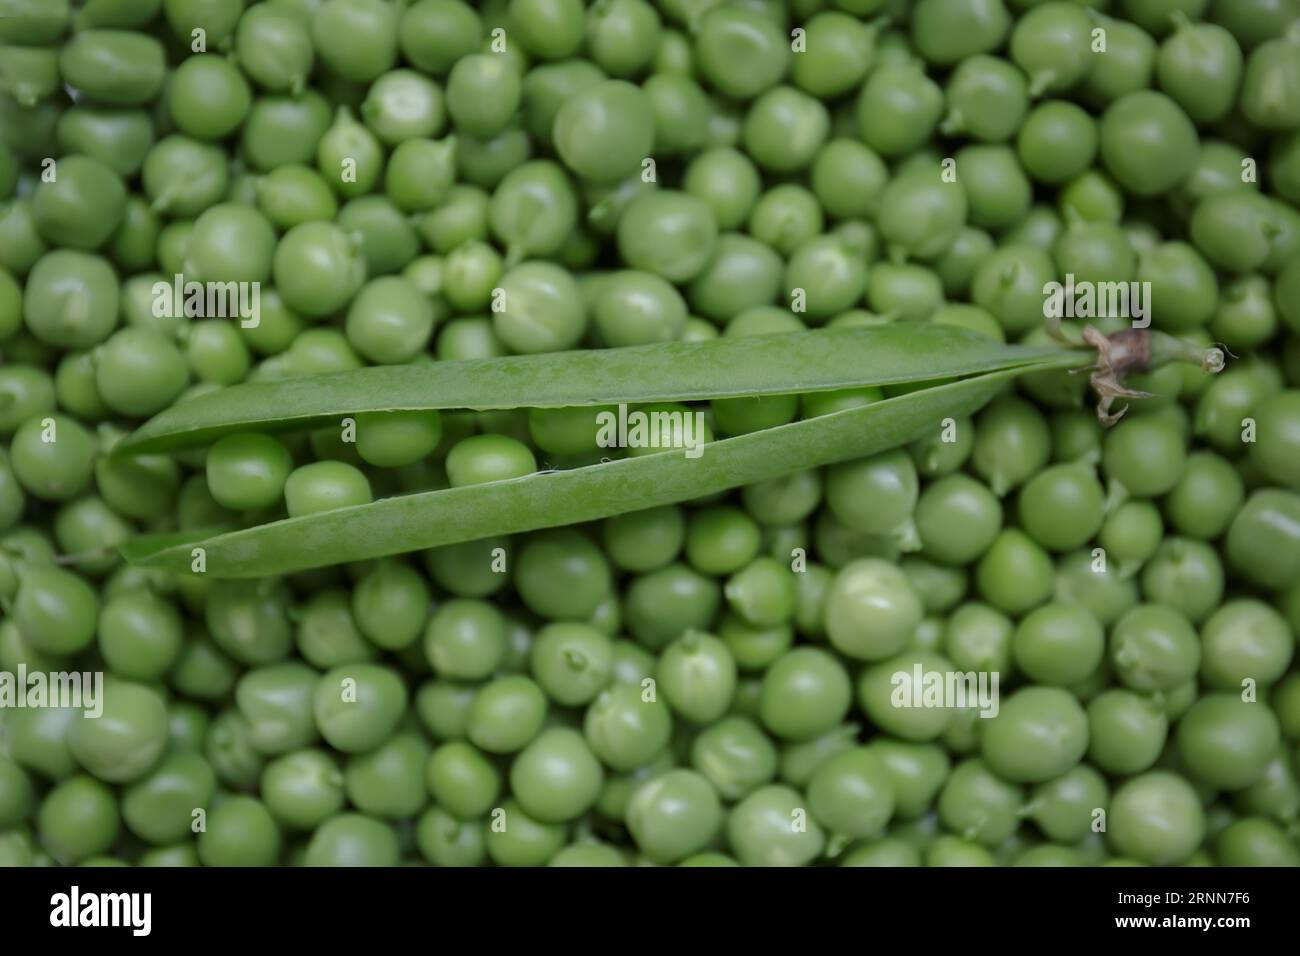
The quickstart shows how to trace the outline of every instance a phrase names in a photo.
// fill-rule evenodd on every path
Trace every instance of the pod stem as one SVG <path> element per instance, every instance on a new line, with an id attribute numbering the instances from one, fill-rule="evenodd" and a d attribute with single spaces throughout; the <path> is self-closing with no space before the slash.
<path id="1" fill-rule="evenodd" d="M 1217 346 L 1204 347 L 1155 330 L 1143 328 L 1125 328 L 1108 336 L 1092 325 L 1086 325 L 1082 335 L 1082 345 L 1097 350 L 1097 361 L 1091 368 L 1090 383 L 1098 397 L 1097 415 L 1100 421 L 1107 426 L 1117 423 L 1127 411 L 1127 403 L 1116 412 L 1110 410 L 1118 398 L 1138 399 L 1151 397 L 1150 393 L 1130 388 L 1123 383 L 1128 375 L 1150 371 L 1172 362 L 1196 363 L 1206 374 L 1215 374 L 1223 369 L 1226 361 L 1225 350 Z M 1048 331 L 1061 341 L 1074 345 L 1064 334 L 1058 323 Z"/>

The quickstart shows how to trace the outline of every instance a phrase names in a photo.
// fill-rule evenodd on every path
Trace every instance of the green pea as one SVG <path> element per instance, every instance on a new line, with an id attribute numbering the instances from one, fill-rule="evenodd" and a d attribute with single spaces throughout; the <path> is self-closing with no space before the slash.
<path id="1" fill-rule="evenodd" d="M 585 179 L 597 182 L 611 182 L 641 170 L 643 160 L 650 155 L 654 138 L 654 120 L 649 98 L 637 87 L 624 81 L 610 80 L 579 92 L 565 100 L 555 117 L 553 135 L 558 153 L 568 167 Z"/>
<path id="2" fill-rule="evenodd" d="M 276 286 L 289 307 L 308 317 L 320 317 L 339 310 L 359 291 L 366 274 L 366 263 L 350 238 L 337 225 L 321 222 L 308 222 L 292 227 L 275 248 L 273 270 Z"/>
<path id="3" fill-rule="evenodd" d="M 957 765 L 944 783 L 938 799 L 939 818 L 948 829 L 987 848 L 997 847 L 1013 834 L 1019 825 L 1019 813 L 1024 802 L 1022 789 L 996 775 L 982 759 L 974 756 Z"/>
<path id="4" fill-rule="evenodd" d="M 780 785 L 769 785 L 752 792 L 734 808 L 727 822 L 727 839 L 738 859 L 747 866 L 793 866 L 804 865 L 821 854 L 825 845 L 825 834 L 815 820 L 809 820 L 798 791 Z"/>
<path id="5" fill-rule="evenodd" d="M 667 701 L 674 711 L 695 724 L 709 724 L 721 717 L 731 706 L 737 682 L 737 665 L 727 645 L 712 635 L 691 630 L 663 649 L 657 669 L 657 679 Z"/>
<path id="6" fill-rule="evenodd" d="M 1102 662 L 1105 641 L 1102 625 L 1083 608 L 1076 605 L 1049 603 L 1029 613 L 1019 625 L 1012 640 L 1012 649 L 1018 669 L 1035 681 L 1061 686 L 1069 686 L 1085 679 Z"/>
<path id="7" fill-rule="evenodd" d="M 627 772 L 646 763 L 667 745 L 672 729 L 672 718 L 668 707 L 658 699 L 652 688 L 623 684 L 614 684 L 601 692 L 588 707 L 584 722 L 584 731 L 588 744 L 599 759 L 612 770 Z"/>
<path id="8" fill-rule="evenodd" d="M 1153 699 L 1122 689 L 1112 689 L 1102 693 L 1088 703 L 1089 742 L 1088 759 L 1100 769 L 1111 774 L 1128 775 L 1146 771 L 1156 763 L 1164 747 L 1168 732 L 1168 718 Z"/>
<path id="9" fill-rule="evenodd" d="M 652 860 L 661 864 L 677 862 L 705 848 L 720 828 L 722 821 L 722 810 L 716 793 L 706 778 L 690 770 L 672 770 L 641 785 L 632 796 L 627 809 L 627 825 L 638 847 Z"/>
<path id="10" fill-rule="evenodd" d="M 1049 556 L 1041 547 L 1022 531 L 1010 527 L 1000 533 L 976 564 L 975 579 L 978 591 L 988 603 L 1007 614 L 1023 614 L 1044 602 L 1051 596 L 1053 588 L 1053 567 Z"/>
<path id="11" fill-rule="evenodd" d="M 369 664 L 355 664 L 337 667 L 320 677 L 313 693 L 313 710 L 317 727 L 324 738 L 333 748 L 349 753 L 363 753 L 373 750 L 389 736 L 397 725 L 405 709 L 407 698 L 406 686 L 390 668 Z"/>
<path id="12" fill-rule="evenodd" d="M 107 852 L 115 841 L 120 829 L 119 807 L 112 791 L 94 778 L 82 775 L 65 780 L 55 786 L 41 803 L 36 821 L 42 844 L 59 863 L 67 865 Z"/>
<path id="13" fill-rule="evenodd" d="M 158 846 L 179 841 L 191 833 L 196 810 L 205 810 L 215 791 L 216 779 L 212 770 L 200 755 L 189 753 L 175 753 L 166 757 L 151 774 L 127 787 L 123 793 L 121 807 L 122 818 L 132 833 Z"/>
<path id="14" fill-rule="evenodd" d="M 263 803 L 251 797 L 237 796 L 218 804 L 209 815 L 206 828 L 200 832 L 198 839 L 198 852 L 204 866 L 270 866 L 276 863 L 280 855 L 281 837 L 277 826 Z"/>
<path id="15" fill-rule="evenodd" d="M 1089 734 L 1087 718 L 1082 708 L 1068 691 L 1048 687 L 1030 687 L 1016 692 L 1003 702 L 996 717 L 992 718 L 982 734 L 981 751 L 990 768 L 1002 778 L 1018 782 L 1039 782 L 1056 778 L 1077 764 L 1087 750 Z"/>
<path id="16" fill-rule="evenodd" d="M 147 103 L 155 98 L 162 87 L 166 66 L 163 46 L 148 34 L 124 30 L 86 30 L 76 34 L 60 51 L 59 70 L 66 82 L 81 91 L 90 99 L 108 105 L 135 105 Z"/>
<path id="17" fill-rule="evenodd" d="M 487 814 L 497 799 L 501 783 L 500 774 L 494 766 L 480 751 L 465 743 L 453 742 L 442 745 L 430 755 L 425 773 L 429 791 L 437 803 L 460 819 L 471 820 L 479 818 Z"/>
<path id="18" fill-rule="evenodd" d="M 764 674 L 760 703 L 760 712 L 764 725 L 779 737 L 794 740 L 805 740 L 818 735 L 841 721 L 847 712 L 851 699 L 851 690 L 848 674 L 834 657 L 816 648 L 798 648 L 779 658 Z"/>
<path id="19" fill-rule="evenodd" d="M 1176 738 L 1179 755 L 1193 776 L 1216 788 L 1233 790 L 1249 786 L 1261 777 L 1280 739 L 1278 722 L 1271 710 L 1254 702 L 1243 701 L 1237 693 L 1212 693 L 1200 697 L 1180 720 Z"/>
<path id="20" fill-rule="evenodd" d="M 213 54 L 202 54 L 189 57 L 182 62 L 171 75 L 167 93 L 167 103 L 172 120 L 180 131 L 197 139 L 208 141 L 224 139 L 242 124 L 252 105 L 252 94 L 248 84 L 236 65 L 226 58 Z"/>
<path id="21" fill-rule="evenodd" d="M 349 802 L 362 812 L 383 819 L 405 819 L 415 816 L 424 806 L 428 798 L 422 773 L 430 756 L 430 748 L 422 736 L 412 733 L 397 733 L 373 750 L 348 757 L 344 771 L 344 785 Z"/>
<path id="22" fill-rule="evenodd" d="M 1121 681 L 1135 690 L 1144 691 L 1172 690 L 1194 676 L 1200 664 L 1201 650 L 1195 631 L 1185 617 L 1175 609 L 1156 604 L 1143 604 L 1129 610 L 1116 622 L 1111 634 L 1111 660 Z"/>
<path id="23" fill-rule="evenodd" d="M 603 772 L 594 754 L 581 734 L 568 728 L 555 727 L 543 731 L 514 758 L 510 773 L 511 790 L 521 806 L 532 818 L 545 823 L 563 822 L 581 815 L 595 802 L 603 781 Z"/>
<path id="24" fill-rule="evenodd" d="M 1125 856 L 1154 865 L 1169 865 L 1185 861 L 1200 844 L 1205 832 L 1205 820 L 1200 801 L 1192 787 L 1181 778 L 1163 771 L 1151 771 L 1128 781 L 1116 790 L 1112 798 L 1107 831 L 1108 840 L 1116 850 Z"/>
<path id="25" fill-rule="evenodd" d="M 711 8 L 701 17 L 696 28 L 694 50 L 698 69 L 707 82 L 725 96 L 740 100 L 751 99 L 779 82 L 788 68 L 791 57 L 790 44 L 777 25 L 758 11 L 744 6 L 721 5 Z"/>
<path id="26" fill-rule="evenodd" d="M 901 156 L 913 152 L 929 139 L 942 117 L 944 104 L 942 89 L 922 71 L 918 65 L 909 64 L 881 64 L 869 74 L 856 103 L 855 112 L 857 131 L 862 140 L 880 155 L 889 158 Z"/>
<path id="27" fill-rule="evenodd" d="M 541 730 L 547 711 L 546 697 L 536 683 L 529 678 L 517 675 L 496 678 L 478 691 L 469 707 L 467 730 L 470 741 L 479 748 L 494 753 L 514 753 L 526 746 Z"/>
<path id="28" fill-rule="evenodd" d="M 686 303 L 674 287 L 659 276 L 649 272 L 627 270 L 614 274 L 604 283 L 592 306 L 593 323 L 604 341 L 613 347 L 649 344 L 678 338 L 687 318 Z"/>
<path id="29" fill-rule="evenodd" d="M 70 725 L 68 741 L 69 748 L 80 764 L 99 779 L 114 783 L 123 783 L 136 780 L 148 773 L 161 755 L 166 744 L 167 724 L 166 707 L 157 693 L 145 686 L 114 679 L 105 683 L 102 693 L 102 713 L 97 719 L 84 715 Z"/>
<path id="30" fill-rule="evenodd" d="M 133 680 L 150 681 L 159 679 L 169 670 L 179 654 L 182 645 L 183 625 L 179 612 L 172 604 L 145 591 L 117 595 L 103 604 L 98 621 L 98 644 L 106 662 L 116 674 Z"/>

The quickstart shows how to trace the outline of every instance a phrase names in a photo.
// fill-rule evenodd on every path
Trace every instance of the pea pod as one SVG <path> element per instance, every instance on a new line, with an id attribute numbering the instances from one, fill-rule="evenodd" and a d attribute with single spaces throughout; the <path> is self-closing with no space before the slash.
<path id="1" fill-rule="evenodd" d="M 591 350 L 404 366 L 374 367 L 311 378 L 244 384 L 186 402 L 157 415 L 116 447 L 118 452 L 135 454 L 201 446 L 233 431 L 275 431 L 334 423 L 341 416 L 373 411 L 469 408 L 478 410 L 694 400 L 832 390 L 860 386 L 926 381 L 1064 359 L 1067 365 L 1083 361 L 1061 350 L 1009 347 L 954 327 L 897 325 L 841 328 L 779 335 L 668 343 L 607 350 Z"/>
<path id="2" fill-rule="evenodd" d="M 989 400 L 1020 368 L 1013 368 L 918 391 L 878 403 L 717 442 L 697 459 L 666 453 L 483 484 L 380 500 L 374 503 L 324 512 L 177 544 L 174 537 L 161 541 L 144 537 L 127 542 L 120 551 L 130 560 L 146 566 L 190 569 L 196 546 L 205 552 L 206 572 L 218 577 L 256 577 L 359 560 L 515 532 L 593 520 L 628 511 L 687 500 L 805 468 L 872 454 L 914 439 L 935 420 L 969 414 Z M 1062 360 L 1050 357 L 1039 360 L 1046 366 Z"/>

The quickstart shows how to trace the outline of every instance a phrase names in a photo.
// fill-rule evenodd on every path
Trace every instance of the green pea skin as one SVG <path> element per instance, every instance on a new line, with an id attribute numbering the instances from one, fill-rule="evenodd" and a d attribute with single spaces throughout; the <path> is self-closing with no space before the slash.
<path id="1" fill-rule="evenodd" d="M 1092 699 L 1087 706 L 1090 733 L 1088 759 L 1101 770 L 1111 774 L 1130 775 L 1148 770 L 1156 763 L 1164 747 L 1168 732 L 1168 717 L 1152 699 L 1124 689 L 1110 689 Z"/>
<path id="2" fill-rule="evenodd" d="M 494 679 L 477 692 L 469 706 L 466 731 L 470 741 L 476 746 L 491 753 L 514 753 L 526 746 L 540 731 L 547 712 L 547 699 L 535 682 L 520 675 L 511 675 Z"/>
<path id="3" fill-rule="evenodd" d="M 602 535 L 603 545 L 611 563 L 621 570 L 635 572 L 650 572 L 666 566 L 680 554 L 685 540 L 685 522 L 681 509 L 676 506 L 664 506 L 612 517 L 605 521 Z"/>
<path id="4" fill-rule="evenodd" d="M 1200 664 L 1201 650 L 1197 636 L 1189 621 L 1178 611 L 1158 604 L 1143 604 L 1129 610 L 1116 622 L 1111 633 L 1111 660 L 1121 681 L 1134 690 L 1147 692 L 1172 690 L 1194 676 Z"/>
<path id="5" fill-rule="evenodd" d="M 1008 617 L 990 606 L 976 602 L 968 602 L 956 609 L 945 623 L 941 650 L 962 670 L 1008 673 L 1015 667 L 1013 643 L 1015 627 Z"/>
<path id="6" fill-rule="evenodd" d="M 1156 59 L 1156 76 L 1161 88 L 1180 104 L 1191 119 L 1198 123 L 1210 123 L 1224 118 L 1233 106 L 1243 67 L 1243 56 L 1236 40 L 1228 31 L 1217 25 L 1205 23 L 1195 24 L 1182 18 L 1173 33 L 1162 43 Z"/>
<path id="7" fill-rule="evenodd" d="M 151 774 L 127 787 L 122 794 L 121 813 L 127 827 L 136 835 L 156 846 L 183 840 L 191 831 L 195 809 L 206 809 L 215 792 L 216 780 L 212 770 L 200 755 L 188 753 L 177 753 L 167 756 Z"/>
<path id="8" fill-rule="evenodd" d="M 314 833 L 306 848 L 302 865 L 311 867 L 330 866 L 385 867 L 398 865 L 400 853 L 397 835 L 388 824 L 361 814 L 345 813 L 334 817 L 322 824 Z"/>
<path id="9" fill-rule="evenodd" d="M 1013 834 L 1019 826 L 1019 814 L 1024 801 L 1023 789 L 996 776 L 982 759 L 974 756 L 957 765 L 944 783 L 938 799 L 938 817 L 948 829 L 987 848 L 996 848 Z"/>
<path id="10" fill-rule="evenodd" d="M 272 270 L 277 288 L 288 306 L 307 317 L 321 317 L 341 309 L 360 289 L 366 274 L 365 261 L 350 237 L 334 224 L 319 222 L 308 222 L 296 226 L 287 233 L 275 248 Z"/>
<path id="11" fill-rule="evenodd" d="M 1224 588 L 1224 571 L 1217 552 L 1204 542 L 1175 537 L 1167 537 L 1144 567 L 1141 580 L 1144 598 L 1178 609 L 1194 623 L 1200 623 L 1220 602 Z"/>
<path id="12" fill-rule="evenodd" d="M 120 829 L 119 807 L 112 791 L 97 780 L 82 774 L 61 782 L 48 793 L 38 809 L 36 823 L 42 844 L 60 864 L 68 865 L 107 852 L 115 841 Z"/>
<path id="13" fill-rule="evenodd" d="M 596 182 L 611 182 L 637 172 L 653 147 L 654 123 L 649 98 L 637 87 L 624 81 L 610 80 L 582 91 L 567 99 L 555 116 L 553 136 L 559 155 L 566 165 L 584 179 Z"/>
<path id="14" fill-rule="evenodd" d="M 311 73 L 315 57 L 309 26 L 287 10 L 264 5 L 249 8 L 240 19 L 234 38 L 235 56 L 242 70 L 263 89 L 278 93 L 297 93 L 303 89 Z"/>
<path id="15" fill-rule="evenodd" d="M 972 462 L 975 471 L 988 485 L 995 495 L 1002 496 L 1040 472 L 1050 458 L 1050 431 L 1040 412 L 1023 399 L 1008 397 L 989 405 L 976 419 L 975 440 L 972 452 Z"/>
<path id="16" fill-rule="evenodd" d="M 1254 125 L 1266 129 L 1292 129 L 1297 123 L 1298 113 L 1290 98 L 1300 80 L 1300 71 L 1297 67 L 1297 40 L 1288 32 L 1280 36 L 1272 36 L 1253 50 L 1247 59 L 1241 87 L 1239 105 L 1244 116 Z"/>
<path id="17" fill-rule="evenodd" d="M 430 620 L 424 639 L 425 653 L 435 671 L 446 677 L 469 680 L 482 679 L 496 670 L 506 651 L 506 621 L 495 607 L 485 602 L 457 598 L 441 605 Z"/>
<path id="18" fill-rule="evenodd" d="M 61 50 L 59 58 L 59 71 L 67 83 L 83 92 L 91 99 L 107 105 L 135 105 L 147 103 L 155 98 L 162 86 L 166 69 L 163 47 L 157 40 L 146 34 L 123 30 L 86 30 L 76 34 Z"/>
<path id="19" fill-rule="evenodd" d="M 501 783 L 500 774 L 492 763 L 476 748 L 461 742 L 452 742 L 440 746 L 430 755 L 425 771 L 425 777 L 430 793 L 438 804 L 461 819 L 470 820 L 479 818 L 487 814 L 499 795 Z"/>
<path id="20" fill-rule="evenodd" d="M 180 652 L 183 636 L 183 622 L 177 609 L 170 603 L 145 591 L 114 596 L 103 604 L 97 626 L 99 648 L 107 663 L 115 674 L 134 680 L 148 681 L 160 679 L 170 668 Z"/>
<path id="21" fill-rule="evenodd" d="M 84 768 L 100 779 L 113 783 L 131 782 L 145 775 L 156 763 L 166 745 L 167 717 L 165 704 L 159 695 L 146 686 L 113 679 L 104 683 L 102 713 L 97 719 L 83 716 L 70 726 L 68 742 L 69 749 Z"/>
<path id="22" fill-rule="evenodd" d="M 1152 865 L 1170 865 L 1185 862 L 1201 843 L 1205 832 L 1205 817 L 1195 790 L 1182 778 L 1163 771 L 1152 771 L 1127 781 L 1113 793 L 1108 820 L 1107 839 L 1114 849 L 1125 856 Z"/>
<path id="23" fill-rule="evenodd" d="M 1226 541 L 1226 552 L 1231 564 L 1254 584 L 1273 590 L 1282 590 L 1292 587 L 1300 581 L 1300 529 L 1296 522 L 1300 512 L 1300 496 L 1278 489 L 1267 488 L 1256 491 L 1248 498 L 1230 525 Z"/>
<path id="24" fill-rule="evenodd" d="M 918 498 L 915 511 L 915 520 L 923 553 L 928 557 L 947 565 L 963 566 L 979 557 L 994 541 L 1001 527 L 1002 507 L 994 494 L 983 484 L 962 474 L 951 474 L 942 477 L 928 485 Z"/>
<path id="25" fill-rule="evenodd" d="M 626 811 L 627 826 L 638 846 L 653 862 L 667 864 L 680 861 L 704 849 L 719 830 L 723 817 L 717 794 L 704 776 L 689 770 L 677 769 L 643 783 L 632 796 Z"/>
<path id="26" fill-rule="evenodd" d="M 968 208 L 967 191 L 943 180 L 938 169 L 926 163 L 916 163 L 890 181 L 881 194 L 878 224 L 883 239 L 894 247 L 918 258 L 929 259 L 935 258 L 950 246 L 966 222 Z"/>
<path id="27" fill-rule="evenodd" d="M 575 531 L 565 529 L 544 533 L 531 538 L 520 553 L 515 570 L 516 588 L 525 604 L 536 613 L 552 620 L 588 620 L 610 590 L 610 572 L 606 560 L 595 545 Z"/>
<path id="28" fill-rule="evenodd" d="M 942 89 L 915 64 L 882 64 L 870 73 L 856 103 L 857 132 L 865 143 L 882 156 L 889 158 L 902 156 L 912 152 L 928 140 L 941 119 L 944 108 Z"/>
<path id="29" fill-rule="evenodd" d="M 725 800 L 738 800 L 758 787 L 773 780 L 777 774 L 778 753 L 771 740 L 758 725 L 746 717 L 732 715 L 718 720 L 702 730 L 692 743 L 690 754 L 690 765 L 705 777 Z"/>
<path id="30" fill-rule="evenodd" d="M 1032 478 L 1021 490 L 1019 498 L 1019 513 L 1026 530 L 1042 545 L 1056 551 L 1070 551 L 1085 544 L 1101 529 L 1104 513 L 1104 490 L 1090 468 L 1071 464 L 1051 466 Z"/>
<path id="31" fill-rule="evenodd" d="M 403 56 L 421 71 L 437 75 L 444 74 L 458 59 L 475 51 L 481 46 L 483 29 L 478 13 L 471 7 L 456 0 L 420 0 L 404 10 L 399 24 L 398 39 Z"/>
<path id="32" fill-rule="evenodd" d="M 728 842 L 739 860 L 746 866 L 793 866 L 804 865 L 821 854 L 825 845 L 825 834 L 816 821 L 806 819 L 807 812 L 802 805 L 803 799 L 797 791 L 784 786 L 770 785 L 754 791 L 734 808 L 727 822 Z M 804 827 L 794 825 L 802 816 Z"/>
<path id="33" fill-rule="evenodd" d="M 431 807 L 417 820 L 415 834 L 416 844 L 422 856 L 430 863 L 437 866 L 452 867 L 481 865 L 487 853 L 485 842 L 486 828 L 483 821 L 460 821 L 439 807 Z"/>
<path id="34" fill-rule="evenodd" d="M 661 654 L 657 670 L 658 687 L 673 710 L 695 724 L 710 724 L 725 714 L 732 702 L 737 680 L 736 662 L 725 644 L 713 635 L 697 632 L 688 632 L 666 647 Z"/>
<path id="35" fill-rule="evenodd" d="M 1040 782 L 1057 777 L 1078 763 L 1086 751 L 1088 743 L 1088 725 L 1085 713 L 1071 694 L 1057 688 L 1033 687 L 1018 691 L 1002 702 L 998 715 L 990 720 L 982 735 L 981 752 L 992 770 L 1003 778 L 1018 782 Z"/>
<path id="36" fill-rule="evenodd" d="M 345 800 L 343 776 L 333 756 L 318 749 L 303 749 L 283 755 L 268 763 L 262 773 L 259 790 L 268 810 L 279 824 L 289 828 L 306 830 L 315 828 L 337 814 L 343 807 Z"/>
<path id="37" fill-rule="evenodd" d="M 415 816 L 426 804 L 428 795 L 422 773 L 430 756 L 430 748 L 423 736 L 415 733 L 397 733 L 373 750 L 348 757 L 344 770 L 344 786 L 349 802 L 362 812 L 383 819 L 405 819 Z"/>
<path id="38" fill-rule="evenodd" d="M 1061 686 L 1069 686 L 1085 679 L 1102 662 L 1106 639 L 1101 624 L 1084 609 L 1076 605 L 1049 603 L 1033 611 L 1022 620 L 1012 640 L 1012 649 L 1017 668 L 1034 681 Z"/>
<path id="39" fill-rule="evenodd" d="M 502 822 L 502 827 L 488 825 L 486 837 L 487 853 L 494 862 L 502 866 L 539 866 L 548 862 L 564 845 L 566 838 L 566 826 L 561 823 L 546 824 L 534 819 L 513 799 L 507 799 L 500 808 L 493 808 L 493 823 Z"/>
<path id="40" fill-rule="evenodd" d="M 1267 820 L 1253 818 L 1235 821 L 1220 833 L 1217 840 L 1217 856 L 1221 866 L 1300 866 L 1300 854 L 1280 827 Z"/>
<path id="41" fill-rule="evenodd" d="M 807 794 L 811 814 L 831 832 L 859 838 L 879 835 L 893 815 L 895 796 L 891 775 L 869 749 L 858 747 L 832 756 L 819 767 L 808 784 Z"/>
<path id="42" fill-rule="evenodd" d="M 1092 21 L 1083 9 L 1072 4 L 1054 2 L 1036 6 L 1019 18 L 1011 31 L 1009 47 L 1011 58 L 1028 76 L 1031 95 L 1068 90 L 1084 76 L 1090 67 Z"/>
<path id="43" fill-rule="evenodd" d="M 1238 693 L 1212 693 L 1201 696 L 1180 720 L 1176 737 L 1178 752 L 1185 765 L 1195 778 L 1217 788 L 1231 790 L 1245 788 L 1261 777 L 1280 739 L 1278 722 L 1272 711 L 1253 702 L 1243 701 Z"/>
<path id="44" fill-rule="evenodd" d="M 370 664 L 355 664 L 335 668 L 320 677 L 313 694 L 312 706 L 318 730 L 331 746 L 346 753 L 363 753 L 374 749 L 388 737 L 399 721 L 407 703 L 407 692 L 404 684 L 390 668 Z"/>
<path id="45" fill-rule="evenodd" d="M 852 692 L 847 672 L 833 656 L 817 648 L 798 648 L 776 660 L 764 674 L 759 706 L 763 724 L 780 738 L 791 740 L 805 740 L 816 736 L 842 721 L 851 702 Z"/>
<path id="46" fill-rule="evenodd" d="M 845 565 L 839 572 L 826 599 L 826 629 L 831 644 L 844 655 L 860 660 L 878 660 L 893 655 L 903 647 L 924 614 L 921 603 L 904 574 L 888 562 L 875 558 L 863 558 Z"/>
<path id="47" fill-rule="evenodd" d="M 553 727 L 542 732 L 514 758 L 510 772 L 511 791 L 522 807 L 532 818 L 544 823 L 560 822 L 578 817 L 594 803 L 600 791 L 603 780 L 603 770 L 581 733 L 567 728 Z"/>
<path id="48" fill-rule="evenodd" d="M 864 78 L 875 63 L 876 29 L 840 11 L 819 11 L 804 23 L 804 50 L 791 58 L 790 76 L 795 84 L 813 96 L 824 99 L 836 97 L 856 87 Z"/>
<path id="49" fill-rule="evenodd" d="M 1008 614 L 1022 614 L 1044 602 L 1051 596 L 1053 588 L 1053 568 L 1049 555 L 1025 533 L 1017 529 L 1009 528 L 1002 531 L 979 560 L 975 570 L 976 587 L 984 599 L 996 608 Z"/>
<path id="50" fill-rule="evenodd" d="M 222 140 L 239 127 L 247 115 L 252 103 L 252 90 L 235 64 L 217 54 L 201 54 L 186 58 L 171 75 L 167 93 L 167 101 L 171 118 L 181 132 L 205 141 Z"/>
<path id="51" fill-rule="evenodd" d="M 362 83 L 372 81 L 389 70 L 396 62 L 398 50 L 398 13 L 391 5 L 375 0 L 328 0 L 316 12 L 311 21 L 312 39 L 321 61 L 343 78 Z"/>
<path id="52" fill-rule="evenodd" d="M 698 20 L 694 40 L 697 66 L 704 79 L 719 92 L 738 101 L 751 99 L 779 82 L 786 72 L 792 56 L 789 41 L 778 26 L 760 12 L 746 7 L 725 5 L 711 8 Z"/>

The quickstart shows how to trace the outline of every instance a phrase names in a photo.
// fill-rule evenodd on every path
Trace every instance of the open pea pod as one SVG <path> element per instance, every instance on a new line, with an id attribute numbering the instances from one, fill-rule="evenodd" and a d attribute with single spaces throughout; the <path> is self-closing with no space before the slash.
<path id="1" fill-rule="evenodd" d="M 1078 362 L 1074 356 L 1055 355 L 1032 363 L 908 393 L 884 401 L 711 443 L 694 459 L 672 451 L 503 481 L 408 495 L 285 520 L 195 540 L 140 538 L 125 542 L 120 552 L 136 564 L 192 571 L 201 552 L 203 571 L 216 577 L 260 577 L 373 558 L 488 537 L 594 520 L 617 514 L 688 500 L 798 470 L 871 454 L 914 440 L 949 417 L 968 415 L 986 403 L 1009 379 L 1025 368 L 1060 367 Z"/>
<path id="2" fill-rule="evenodd" d="M 1027 365 L 1067 354 L 1059 350 L 1008 346 L 956 327 L 913 324 L 892 324 L 597 350 L 588 350 L 413 365 L 374 367 L 315 376 L 242 384 L 174 405 L 160 413 L 115 447 L 116 454 L 134 454 L 203 446 L 230 432 L 302 429 L 335 422 L 343 415 L 400 410 L 553 407 L 694 400 L 794 393 L 952 378 Z"/>

